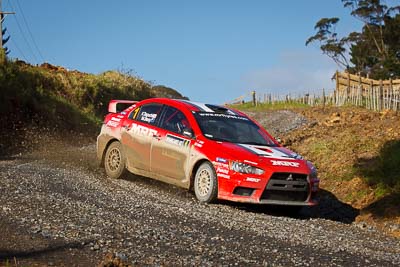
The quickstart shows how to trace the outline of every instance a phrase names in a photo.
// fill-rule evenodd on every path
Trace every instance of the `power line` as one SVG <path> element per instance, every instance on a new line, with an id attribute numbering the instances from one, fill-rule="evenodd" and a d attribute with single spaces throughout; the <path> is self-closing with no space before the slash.
<path id="1" fill-rule="evenodd" d="M 25 61 L 28 62 L 28 61 L 21 49 L 20 49 L 16 43 L 17 42 L 14 42 L 12 38 L 10 39 L 13 44 L 17 49 L 22 56 Z"/>
<path id="2" fill-rule="evenodd" d="M 17 25 L 20 31 L 22 36 L 28 47 L 33 56 L 34 60 L 38 63 L 38 61 L 34 52 L 31 46 L 30 45 L 30 44 L 26 38 L 21 26 L 16 16 L 15 15 L 15 20 L 17 23 Z M 15 11 L 15 10 L 14 6 L 13 6 L 11 1 L 9 1 L 9 3 L 13 11 Z"/>
<path id="3" fill-rule="evenodd" d="M 11 14 L 16 14 L 13 12 L 3 12 L 2 9 L 2 0 L 0 0 L 0 49 L 3 49 L 3 45 L 10 39 L 10 36 L 9 36 L 5 39 L 3 39 L 3 32 L 5 35 L 6 31 L 6 28 L 3 29 L 3 25 L 2 24 L 5 19 L 6 15 Z M 6 55 L 7 55 L 9 51 L 7 53 L 8 48 L 5 48 Z"/>
<path id="4" fill-rule="evenodd" d="M 41 51 L 39 49 L 33 36 L 29 27 L 26 19 L 22 9 L 20 5 L 18 0 L 16 0 L 16 2 L 18 6 L 22 16 L 27 29 L 30 36 L 37 51 L 40 57 L 43 62 L 45 61 L 43 56 L 42 55 Z"/>

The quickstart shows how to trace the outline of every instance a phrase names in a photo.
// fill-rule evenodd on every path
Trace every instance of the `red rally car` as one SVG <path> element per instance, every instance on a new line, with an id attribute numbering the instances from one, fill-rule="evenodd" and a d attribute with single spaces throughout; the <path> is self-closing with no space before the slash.
<path id="1" fill-rule="evenodd" d="M 181 100 L 155 98 L 141 101 L 113 100 L 109 103 L 109 109 L 97 140 L 97 158 L 101 165 L 105 167 L 106 174 L 112 178 L 121 178 L 127 171 L 193 190 L 198 201 L 209 203 L 219 199 L 242 202 L 300 206 L 308 206 L 318 204 L 315 198 L 319 187 L 316 169 L 311 162 L 305 160 L 297 154 L 283 147 L 262 127 L 243 113 L 226 107 Z M 116 108 L 123 104 L 130 107 L 118 112 Z"/>

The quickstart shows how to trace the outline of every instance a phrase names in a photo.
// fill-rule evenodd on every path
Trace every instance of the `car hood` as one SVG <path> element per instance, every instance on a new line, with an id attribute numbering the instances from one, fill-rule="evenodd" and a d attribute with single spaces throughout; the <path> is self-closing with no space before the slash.
<path id="1" fill-rule="evenodd" d="M 221 147 L 220 151 L 224 151 L 225 157 L 231 160 L 248 161 L 258 164 L 270 166 L 274 166 L 293 169 L 294 168 L 299 171 L 303 171 L 308 170 L 307 163 L 301 156 L 294 152 L 286 148 L 282 147 L 278 147 L 264 146 L 244 144 L 223 142 L 219 143 Z"/>

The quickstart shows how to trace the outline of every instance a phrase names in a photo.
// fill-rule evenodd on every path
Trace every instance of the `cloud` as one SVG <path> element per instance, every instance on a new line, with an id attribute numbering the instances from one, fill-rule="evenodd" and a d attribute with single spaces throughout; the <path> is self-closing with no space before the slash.
<path id="1" fill-rule="evenodd" d="M 262 69 L 252 70 L 244 74 L 241 78 L 242 85 L 249 90 L 255 90 L 261 93 L 286 94 L 290 93 L 295 94 L 299 94 L 311 92 L 320 92 L 324 88 L 331 91 L 335 85 L 331 79 L 336 70 L 336 65 L 323 55 L 312 52 L 304 51 L 286 51 L 279 56 L 278 64 L 268 67 Z"/>

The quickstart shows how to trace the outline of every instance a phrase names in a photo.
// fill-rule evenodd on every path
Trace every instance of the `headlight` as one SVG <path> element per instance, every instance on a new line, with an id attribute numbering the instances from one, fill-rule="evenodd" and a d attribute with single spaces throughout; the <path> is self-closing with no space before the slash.
<path id="1" fill-rule="evenodd" d="M 230 166 L 231 170 L 237 172 L 247 174 L 253 174 L 260 175 L 264 174 L 264 170 L 261 169 L 250 165 L 245 163 L 233 161 Z"/>

